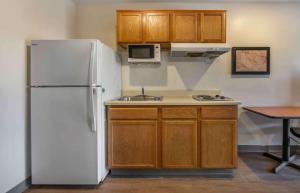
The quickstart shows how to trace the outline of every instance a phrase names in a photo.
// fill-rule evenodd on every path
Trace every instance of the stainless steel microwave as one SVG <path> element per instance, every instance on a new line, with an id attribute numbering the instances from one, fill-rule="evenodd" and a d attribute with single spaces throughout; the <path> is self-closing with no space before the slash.
<path id="1" fill-rule="evenodd" d="M 128 47 L 128 63 L 133 63 L 137 64 L 142 63 L 160 63 L 161 59 L 160 46 L 160 44 L 129 44 Z"/>

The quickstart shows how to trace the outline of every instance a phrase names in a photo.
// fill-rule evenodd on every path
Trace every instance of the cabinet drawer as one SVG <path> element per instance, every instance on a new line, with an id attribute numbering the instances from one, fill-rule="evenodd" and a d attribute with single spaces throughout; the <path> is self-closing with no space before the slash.
<path id="1" fill-rule="evenodd" d="M 157 108 L 111 108 L 110 107 L 108 117 L 109 115 L 109 119 L 142 119 L 157 119 L 158 115 L 158 111 Z"/>
<path id="2" fill-rule="evenodd" d="M 173 107 L 168 108 L 162 108 L 162 117 L 163 119 L 174 118 L 197 118 L 197 108 L 185 107 Z"/>
<path id="3" fill-rule="evenodd" d="M 235 106 L 205 106 L 201 108 L 201 118 L 204 119 L 236 119 L 237 117 L 237 107 Z"/>

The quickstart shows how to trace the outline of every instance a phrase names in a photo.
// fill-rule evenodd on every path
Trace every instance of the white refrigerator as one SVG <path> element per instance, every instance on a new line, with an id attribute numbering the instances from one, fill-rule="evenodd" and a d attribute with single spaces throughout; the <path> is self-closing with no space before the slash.
<path id="1" fill-rule="evenodd" d="M 106 149 L 106 133 L 105 110 L 104 101 L 116 98 L 121 95 L 121 66 L 120 57 L 109 47 L 97 40 L 33 40 L 31 46 L 30 78 L 31 96 L 31 132 L 32 184 L 51 184 L 74 185 L 93 185 L 97 184 L 105 178 L 108 172 L 107 168 Z"/>

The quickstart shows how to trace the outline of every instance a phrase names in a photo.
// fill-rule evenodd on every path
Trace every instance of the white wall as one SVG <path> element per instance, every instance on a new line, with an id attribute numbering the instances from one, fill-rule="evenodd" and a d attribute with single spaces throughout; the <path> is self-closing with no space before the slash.
<path id="1" fill-rule="evenodd" d="M 182 61 L 177 61 L 168 57 L 168 53 L 163 53 L 164 58 L 161 66 L 155 67 L 135 66 L 131 66 L 126 63 L 126 54 L 123 53 L 123 89 L 137 89 L 141 86 L 146 86 L 146 89 L 158 89 L 162 90 L 167 89 L 221 89 L 223 94 L 242 101 L 243 105 L 283 105 L 300 104 L 300 40 L 299 36 L 300 32 L 300 3 L 188 3 L 184 2 L 172 3 L 153 3 L 108 3 L 104 4 L 90 3 L 85 3 L 78 5 L 77 20 L 77 36 L 81 38 L 96 38 L 101 40 L 110 46 L 116 49 L 115 14 L 115 9 L 223 9 L 228 10 L 227 28 L 228 34 L 228 42 L 233 46 L 270 46 L 272 50 L 271 53 L 271 76 L 231 76 L 231 57 L 229 53 L 219 58 L 212 64 L 208 64 L 190 61 L 186 62 Z M 281 130 L 280 122 L 254 115 L 240 110 L 239 125 L 239 144 L 244 145 L 265 145 L 280 144 L 281 140 L 280 136 Z"/>
<path id="2" fill-rule="evenodd" d="M 27 51 L 26 47 L 32 39 L 51 39 L 72 37 L 74 30 L 74 23 L 76 7 L 74 3 L 70 0 L 0 0 L 0 193 L 6 192 L 30 176 L 30 133 L 27 118 L 27 95 L 26 91 L 27 71 Z"/>

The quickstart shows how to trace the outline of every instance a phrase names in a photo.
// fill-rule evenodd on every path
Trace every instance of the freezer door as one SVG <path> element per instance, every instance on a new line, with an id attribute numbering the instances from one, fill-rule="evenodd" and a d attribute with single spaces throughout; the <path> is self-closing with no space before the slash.
<path id="1" fill-rule="evenodd" d="M 104 102 L 112 99 L 115 99 L 121 96 L 121 59 L 119 55 L 110 48 L 103 44 L 102 49 L 102 54 L 97 54 L 103 56 L 98 60 L 101 61 L 101 72 L 97 73 L 100 75 L 97 77 L 101 77 L 101 83 L 102 87 L 105 91 L 103 94 L 103 100 Z"/>
<path id="2" fill-rule="evenodd" d="M 90 119 L 90 88 L 66 87 L 61 88 L 55 87 L 50 88 L 31 88 L 31 123 L 32 145 L 32 184 L 81 184 L 86 185 L 99 183 L 97 171 L 98 169 L 98 147 L 97 132 L 93 132 Z"/>
<path id="3" fill-rule="evenodd" d="M 47 86 L 86 85 L 90 85 L 91 71 L 92 68 L 94 72 L 96 72 L 97 64 L 97 40 L 33 40 L 31 48 L 31 64 L 30 68 L 31 74 L 31 86 Z M 96 83 L 97 78 L 95 73 L 93 78 L 94 83 Z"/>

